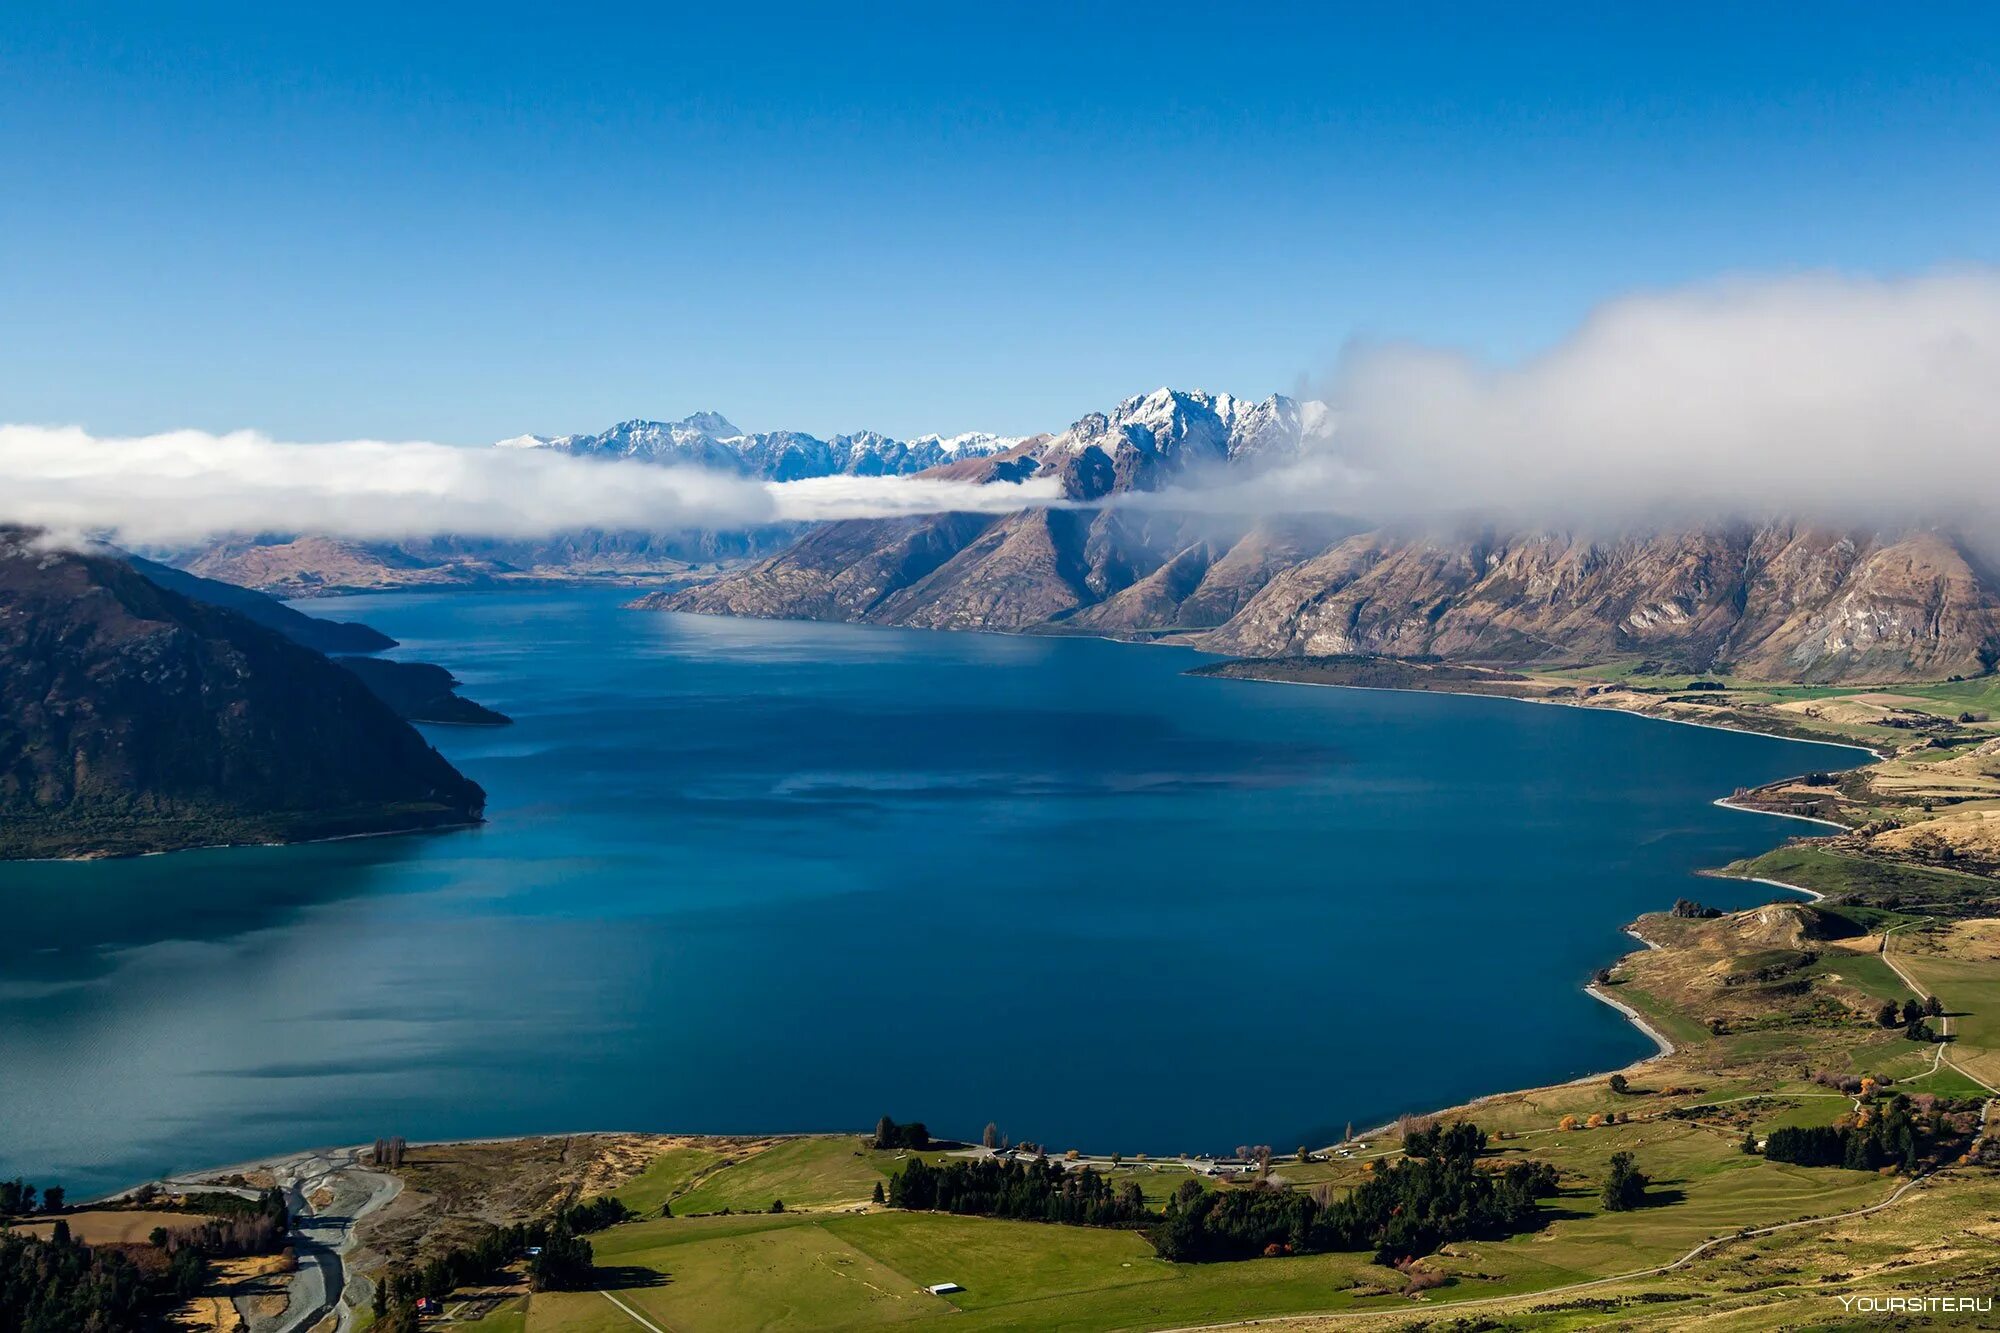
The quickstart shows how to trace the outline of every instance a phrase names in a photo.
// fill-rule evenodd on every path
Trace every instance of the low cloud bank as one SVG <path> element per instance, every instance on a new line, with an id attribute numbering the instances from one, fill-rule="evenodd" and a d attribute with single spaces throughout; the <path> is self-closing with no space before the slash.
<path id="1" fill-rule="evenodd" d="M 1213 473 L 1166 492 L 1117 502 L 1232 516 L 1332 512 L 1365 521 L 1466 519 L 1581 525 L 1776 515 L 1877 524 L 1988 518 L 2000 496 L 2000 270 L 1971 269 L 1891 281 L 1820 275 L 1727 281 L 1608 302 L 1557 347 L 1519 365 L 1496 365 L 1451 350 L 1383 343 L 1350 350 L 1321 392 L 1335 414 L 1332 435 L 1296 461 L 1249 478 Z M 699 468 L 571 457 L 554 451 L 375 442 L 284 444 L 258 434 L 181 431 L 136 438 L 97 438 L 78 428 L 0 426 L 0 520 L 137 545 L 178 546 L 232 533 L 307 532 L 374 541 L 438 535 L 527 539 L 578 529 L 669 531 L 1064 504 L 1054 478 L 994 485 L 902 477 L 831 477 L 777 484 Z"/>
<path id="2" fill-rule="evenodd" d="M 0 426 L 0 520 L 43 527 L 59 535 L 101 535 L 128 545 L 182 545 L 233 533 L 304 532 L 363 540 L 399 540 L 439 534 L 527 539 L 580 528 L 645 531 L 747 527 L 763 523 L 935 512 L 946 509 L 1010 509 L 1055 498 L 1047 488 L 993 487 L 896 477 L 837 477 L 774 485 L 707 469 L 571 457 L 554 452 L 455 447 L 421 442 L 282 443 L 249 431 L 218 435 L 188 430 L 128 438 L 99 438 L 75 427 Z"/>
<path id="3" fill-rule="evenodd" d="M 1410 345 L 1378 345 L 1351 350 L 1325 389 L 1339 419 L 1329 451 L 1234 492 L 1237 507 L 1329 508 L 1374 517 L 1478 513 L 1552 521 L 1772 514 L 1874 522 L 1988 513 L 2000 498 L 2000 272 L 1979 268 L 1890 281 L 1819 275 L 1721 282 L 1608 302 L 1557 347 L 1518 366 L 1498 366 L 1455 352 Z"/>

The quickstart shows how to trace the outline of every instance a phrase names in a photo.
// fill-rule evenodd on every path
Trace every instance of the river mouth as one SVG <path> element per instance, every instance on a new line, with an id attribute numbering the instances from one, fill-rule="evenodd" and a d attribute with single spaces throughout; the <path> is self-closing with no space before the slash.
<path id="1" fill-rule="evenodd" d="M 1186 676 L 1197 655 L 1179 648 L 647 614 L 619 609 L 629 589 L 353 596 L 336 608 L 402 640 L 398 655 L 445 664 L 514 727 L 426 729 L 431 742 L 489 791 L 488 824 L 475 830 L 314 846 L 197 852 L 134 861 L 0 866 L 18 928 L 0 950 L 1 1172 L 66 1182 L 77 1196 L 151 1175 L 317 1144 L 619 1128 L 742 1133 L 865 1128 L 884 1112 L 968 1137 L 987 1123 L 1054 1147 L 1165 1153 L 1327 1142 L 1345 1125 L 1614 1067 L 1650 1052 L 1651 1042 L 1580 987 L 1630 945 L 1621 926 L 1684 895 L 1729 908 L 1770 899 L 1773 890 L 1692 875 L 1779 844 L 1799 826 L 1711 804 L 1719 794 L 1828 764 L 1825 747 L 1501 700 L 1292 687 Z"/>

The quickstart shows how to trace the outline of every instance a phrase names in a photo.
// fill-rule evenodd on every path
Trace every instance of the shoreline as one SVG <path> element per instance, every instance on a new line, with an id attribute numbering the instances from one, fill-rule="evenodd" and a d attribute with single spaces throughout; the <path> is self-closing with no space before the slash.
<path id="1" fill-rule="evenodd" d="M 463 831 L 484 826 L 488 821 L 483 818 L 398 829 L 387 829 L 300 839 L 259 842 L 225 842 L 125 853 L 78 853 L 67 856 L 0 858 L 0 865 L 19 864 L 77 864 L 141 859 L 177 855 L 188 852 L 310 846 L 365 839 L 409 836 L 422 834 Z"/>
<path id="2" fill-rule="evenodd" d="M 1407 689 L 1390 686 L 1368 686 L 1249 677 L 1221 676 L 1225 680 L 1250 680 L 1257 683 L 1414 694 L 1447 694 L 1533 704 L 1554 704 L 1580 709 L 1623 714 L 1651 720 L 1759 736 L 1770 739 L 1858 750 L 1879 760 L 1882 756 L 1868 747 L 1839 741 L 1807 740 L 1748 728 L 1662 717 L 1622 707 L 1481 693 L 1476 691 Z M 1477 1095 L 1462 1104 L 1468 1106 L 1544 1086 L 1568 1086 L 1608 1077 L 1611 1073 L 1647 1065 L 1678 1052 L 1680 1048 L 1634 1008 L 1606 992 L 1594 980 L 1581 987 L 1584 993 L 1620 1013 L 1636 1030 L 1654 1044 L 1655 1050 L 1613 1070 L 1592 1071 L 1552 1084 L 1502 1089 Z M 1726 797 L 1714 799 L 1712 805 L 1744 813 L 1791 819 L 1844 831 L 1848 827 L 1830 820 L 1739 805 Z M 1712 877 L 1766 885 L 1802 895 L 1810 901 L 1822 901 L 1826 895 L 1814 890 L 1765 877 L 1728 875 L 1718 870 L 1697 872 Z M 547 1133 L 526 1132 L 478 1139 L 447 1139 L 414 1144 L 410 1146 L 434 1146 L 480 1142 L 512 1142 L 552 1136 Z M 1662 947 L 1629 925 L 1622 930 L 1644 950 L 1657 950 Z M 1141 646 L 1154 646 L 1148 642 L 1097 635 L 1068 636 Z M 593 1130 L 564 1132 L 581 1136 L 622 1133 L 662 1133 L 670 1131 L 632 1130 L 627 1131 Z M 760 1137 L 795 1137 L 835 1131 L 791 1131 Z M 1368 1133 L 1380 1133 L 1394 1127 L 1394 1118 Z M 180 1179 L 196 1177 L 213 1172 L 185 1172 Z M 351 835 L 347 837 L 394 836 L 384 833 Z M 901 627 L 875 626 L 867 628 L 895 629 Z M 340 838 L 311 840 L 336 842 Z M 422 832 L 431 830 L 408 830 L 402 832 Z M 273 846 L 305 844 L 263 844 Z M 478 827 L 474 824 L 454 827 Z"/>
<path id="3" fill-rule="evenodd" d="M 1871 757 L 1867 763 L 1880 763 L 1891 756 L 1859 743 L 1789 736 L 1747 727 L 1667 717 L 1615 705 L 1446 688 L 1422 689 L 1383 685 L 1359 685 L 1336 682 L 1296 680 L 1265 676 L 1213 674 L 1215 679 L 1388 693 L 1439 694 L 1614 713 L 1655 721 L 1763 737 L 1769 739 L 1855 750 Z M 1630 1006 L 1608 994 L 1594 980 L 1583 987 L 1584 993 L 1618 1011 L 1642 1034 L 1654 1043 L 1657 1050 L 1622 1068 L 1637 1068 L 1677 1053 L 1678 1047 Z M 1836 821 L 1738 804 L 1728 797 L 1715 798 L 1712 805 L 1737 812 L 1795 820 L 1845 832 L 1851 827 Z M 1766 877 L 1733 875 L 1718 870 L 1696 872 L 1711 877 L 1765 885 L 1803 895 L 1811 902 L 1824 901 L 1825 893 Z M 1662 947 L 1628 926 L 1623 930 L 1646 950 L 1656 950 Z M 1481 1095 L 1466 1103 L 1469 1107 L 1487 1099 L 1533 1090 L 1516 1088 Z M 1581 1083 L 1619 1071 L 1606 1070 L 1572 1079 L 1568 1083 Z"/>
<path id="4" fill-rule="evenodd" d="M 1632 1025 L 1656 1043 L 1658 1049 L 1655 1054 L 1634 1062 L 1634 1066 L 1646 1064 L 1656 1059 L 1676 1053 L 1678 1048 L 1672 1041 L 1654 1027 L 1634 1008 L 1604 991 L 1597 983 L 1593 982 L 1583 987 L 1584 993 L 1622 1013 Z M 1582 1079 L 1607 1076 L 1612 1070 L 1600 1075 L 1583 1075 Z"/>
<path id="5" fill-rule="evenodd" d="M 1534 704 L 1554 704 L 1580 709 L 1616 713 L 1720 731 L 1730 731 L 1772 739 L 1853 750 L 1870 758 L 1853 766 L 1859 768 L 1884 757 L 1881 753 L 1861 743 L 1792 736 L 1748 727 L 1662 716 L 1615 704 L 1594 704 L 1572 699 L 1551 699 L 1450 688 L 1421 689 L 1386 685 L 1364 685 L 1289 679 L 1251 675 L 1218 675 L 1220 679 L 1279 685 L 1299 685 L 1393 693 L 1456 695 Z M 1581 987 L 1588 996 L 1620 1012 L 1657 1049 L 1619 1068 L 1634 1068 L 1676 1053 L 1680 1049 L 1637 1011 L 1591 982 Z M 484 819 L 464 822 L 267 843 L 220 843 L 172 850 L 216 850 L 254 846 L 277 847 L 433 832 L 460 831 L 481 826 Z M 1096 633 L 1046 636 L 986 630 L 1012 637 L 1071 637 L 1142 647 L 1155 646 L 1181 647 L 1202 656 L 1216 656 L 1188 645 L 1160 639 L 1140 639 Z M 1737 811 L 1817 824 L 1838 831 L 1848 827 L 1830 820 L 1739 805 L 1726 796 L 1712 801 L 1713 805 Z M 487 589 L 407 588 L 342 592 L 334 596 L 397 594 L 439 595 L 469 591 L 520 592 L 528 588 L 502 588 Z M 1761 877 L 1727 875 L 1715 871 L 1701 873 L 1748 882 L 1765 884 L 1818 902 L 1826 895 L 1803 887 Z M 1472 1098 L 1465 1105 L 1532 1089 L 1521 1087 L 1507 1087 Z M 1531 1086 L 1557 1086 L 1604 1078 L 1613 1070 L 1582 1074 L 1555 1084 Z M 526 1133 L 497 1136 L 487 1141 L 507 1142 L 548 1136 Z M 1624 931 L 1645 949 L 1658 949 L 1658 945 L 1628 927 Z M 112 859 L 88 855 L 39 859 L 50 861 Z M 855 628 L 904 629 L 909 627 L 863 625 Z M 167 855 L 167 850 L 132 854 L 136 856 Z M 580 1134 L 627 1132 L 625 1131 L 579 1131 Z M 476 1140 L 448 1139 L 441 1143 L 471 1142 Z M 472 726 L 499 724 L 457 724 Z M 192 1172 L 183 1175 L 212 1174 Z"/>
<path id="6" fill-rule="evenodd" d="M 1279 685 L 1389 693 L 1450 696 L 1620 714 L 1652 721 L 1754 736 L 1800 744 L 1820 745 L 1860 751 L 1878 763 L 1893 756 L 1860 742 L 1795 736 L 1748 727 L 1664 716 L 1614 704 L 1595 704 L 1568 699 L 1542 698 L 1474 690 L 1350 684 L 1340 682 L 1296 680 L 1272 676 L 1203 673 L 1207 678 Z M 1805 816 L 1728 804 L 1728 798 L 1720 798 L 1714 803 L 1747 812 L 1826 823 L 1845 830 L 1846 826 Z M 1244 661 L 1253 659 L 1233 658 L 1224 661 Z"/>

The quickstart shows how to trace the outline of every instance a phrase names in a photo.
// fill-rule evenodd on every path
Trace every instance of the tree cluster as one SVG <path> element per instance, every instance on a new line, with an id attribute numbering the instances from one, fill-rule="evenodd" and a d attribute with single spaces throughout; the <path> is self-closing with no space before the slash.
<path id="1" fill-rule="evenodd" d="M 187 1272 L 174 1270 L 171 1265 L 150 1272 L 117 1248 L 95 1249 L 72 1239 L 65 1224 L 58 1223 L 49 1240 L 0 1233 L 0 1328 L 12 1333 L 115 1333 L 147 1327 L 161 1302 L 170 1296 L 199 1289 L 202 1284 L 201 1257 L 190 1250 L 192 1287 Z"/>
<path id="2" fill-rule="evenodd" d="M 279 1253 L 289 1244 L 289 1210 L 283 1191 L 273 1186 L 253 1201 L 224 1193 L 203 1201 L 205 1210 L 220 1215 L 193 1228 L 155 1228 L 150 1235 L 151 1244 L 172 1256 L 189 1249 L 207 1258 L 226 1258 Z"/>
<path id="3" fill-rule="evenodd" d="M 37 1186 L 17 1178 L 11 1181 L 0 1182 L 0 1217 L 33 1213 L 37 1211 Z M 65 1203 L 64 1190 L 59 1186 L 52 1186 L 41 1193 L 40 1210 L 47 1213 L 61 1213 Z"/>
<path id="4" fill-rule="evenodd" d="M 1857 1170 L 1877 1170 L 1889 1165 L 1912 1172 L 1928 1161 L 1956 1154 L 1967 1135 L 1948 1117 L 1949 1103 L 1930 1097 L 1920 1106 L 1905 1096 L 1893 1095 L 1880 1101 L 1873 1114 L 1865 1114 L 1852 1123 L 1827 1126 L 1787 1127 L 1773 1130 L 1765 1140 L 1764 1155 L 1771 1160 L 1811 1167 L 1839 1166 Z"/>
<path id="5" fill-rule="evenodd" d="M 1487 1136 L 1471 1123 L 1413 1130 L 1405 1139 L 1406 1159 L 1376 1172 L 1345 1197 L 1321 1202 L 1297 1192 L 1270 1189 L 1205 1192 L 1193 1181 L 1174 1194 L 1153 1237 L 1156 1248 L 1167 1259 L 1195 1262 L 1240 1259 L 1275 1253 L 1304 1253 L 1335 1250 L 1373 1250 L 1378 1262 L 1392 1264 L 1429 1253 L 1451 1240 L 1504 1237 L 1539 1225 L 1539 1200 L 1556 1190 L 1556 1172 L 1546 1163 L 1519 1162 L 1498 1173 L 1481 1169 L 1476 1163 Z"/>
<path id="6" fill-rule="evenodd" d="M 871 1145 L 877 1149 L 892 1149 L 925 1150 L 931 1146 L 931 1139 L 926 1126 L 922 1121 L 899 1124 L 885 1114 L 878 1123 Z"/>
<path id="7" fill-rule="evenodd" d="M 592 1282 L 594 1250 L 582 1233 L 600 1230 L 630 1218 L 630 1210 L 615 1198 L 601 1197 L 563 1205 L 542 1220 L 486 1229 L 475 1243 L 455 1247 L 418 1268 L 393 1268 L 378 1280 L 373 1302 L 379 1333 L 409 1333 L 417 1328 L 416 1302 L 421 1298 L 443 1299 L 456 1289 L 493 1281 L 523 1250 L 540 1249 L 528 1259 L 529 1284 L 536 1290 L 585 1290 Z"/>
<path id="8" fill-rule="evenodd" d="M 915 1159 L 888 1184 L 887 1203 L 900 1208 L 1100 1227 L 1140 1226 L 1154 1220 L 1136 1184 L 1115 1191 L 1106 1179 L 1088 1167 L 1072 1171 L 1045 1160 L 1028 1163 L 985 1158 L 954 1160 L 936 1167 Z"/>

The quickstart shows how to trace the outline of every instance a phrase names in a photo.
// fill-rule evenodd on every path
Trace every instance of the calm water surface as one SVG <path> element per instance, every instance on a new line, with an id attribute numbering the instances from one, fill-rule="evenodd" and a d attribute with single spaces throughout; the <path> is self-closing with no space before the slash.
<path id="1" fill-rule="evenodd" d="M 81 864 L 0 866 L 11 929 L 0 945 L 0 1171 L 88 1189 L 319 1143 L 611 1128 L 754 1132 L 864 1127 L 885 1112 L 968 1137 L 987 1123 L 1055 1146 L 1168 1152 L 1326 1141 L 1341 1125 L 1621 1065 L 1651 1044 L 1579 986 L 1630 945 L 1619 926 L 1682 895 L 1742 907 L 1769 894 L 1690 873 L 1776 844 L 1800 826 L 1711 805 L 1731 788 L 1861 758 L 1792 742 L 1504 701 L 1190 679 L 1193 653 L 1165 648 L 629 613 L 598 591 L 361 596 L 307 609 L 375 624 L 518 720 L 510 729 L 428 728 L 435 745 L 490 791 L 490 825 L 468 832 Z"/>

